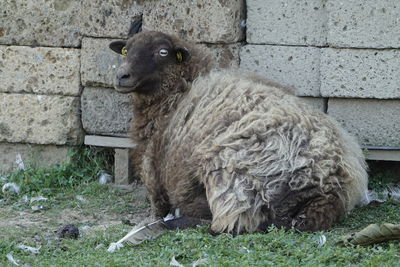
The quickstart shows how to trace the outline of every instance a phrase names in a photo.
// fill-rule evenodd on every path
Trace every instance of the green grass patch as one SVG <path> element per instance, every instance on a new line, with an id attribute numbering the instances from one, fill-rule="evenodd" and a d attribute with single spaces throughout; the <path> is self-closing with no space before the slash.
<path id="1" fill-rule="evenodd" d="M 107 157 L 89 150 L 71 152 L 72 159 L 69 163 L 49 169 L 30 169 L 11 174 L 6 179 L 20 185 L 22 192 L 18 197 L 0 196 L 0 237 L 0 266 L 12 266 L 5 256 L 9 253 L 23 265 L 36 266 L 169 266 L 173 257 L 184 266 L 191 266 L 193 262 L 202 259 L 209 266 L 392 266 L 400 266 L 400 241 L 394 241 L 363 247 L 350 245 L 344 246 L 336 245 L 343 235 L 359 230 L 372 223 L 400 223 L 400 203 L 392 199 L 380 205 L 357 208 L 342 222 L 334 227 L 331 231 L 314 233 L 300 233 L 294 230 L 287 231 L 271 227 L 266 233 L 246 234 L 235 237 L 227 234 L 211 235 L 208 227 L 167 232 L 155 240 L 149 240 L 135 247 L 127 246 L 114 253 L 108 253 L 107 248 L 111 242 L 115 242 L 125 235 L 133 227 L 120 223 L 126 218 L 140 220 L 141 216 L 148 214 L 149 204 L 143 192 L 138 190 L 132 192 L 97 183 L 97 175 L 99 171 L 107 168 Z M 78 226 L 89 226 L 89 230 L 76 240 L 57 238 L 54 231 L 68 223 L 73 223 Z M 48 201 L 41 202 L 44 208 L 36 212 L 32 210 L 32 203 L 22 201 L 22 195 L 34 196 L 41 195 L 48 197 Z M 40 254 L 32 255 L 16 247 L 21 244 L 40 248 Z M 322 247 L 318 240 L 323 234 L 327 241 Z M 371 185 L 376 188 L 385 188 L 386 184 L 382 182 L 382 186 Z"/>
<path id="2" fill-rule="evenodd" d="M 360 209 L 348 221 L 329 232 L 319 233 L 299 233 L 293 230 L 287 231 L 271 227 L 267 234 L 249 234 L 233 237 L 227 234 L 223 234 L 216 236 L 210 235 L 207 227 L 168 232 L 156 240 L 149 240 L 136 247 L 127 246 L 116 252 L 111 254 L 106 251 L 107 246 L 118 239 L 131 228 L 123 225 L 113 226 L 101 231 L 97 231 L 87 236 L 74 240 L 67 239 L 48 245 L 42 246 L 42 252 L 38 255 L 31 255 L 16 249 L 16 245 L 22 240 L 0 241 L 0 254 L 12 252 L 14 257 L 24 263 L 28 263 L 33 266 L 168 266 L 173 257 L 186 266 L 190 266 L 194 261 L 205 258 L 210 266 L 264 266 L 268 265 L 287 266 L 311 265 L 322 266 L 328 265 L 333 266 L 397 266 L 400 261 L 400 244 L 394 241 L 366 247 L 352 246 L 351 245 L 343 247 L 336 245 L 344 229 L 350 230 L 347 225 L 358 218 L 369 216 L 369 211 Z M 381 208 L 374 211 L 371 220 L 375 221 L 385 216 L 387 211 L 392 212 L 391 204 L 383 204 Z M 318 237 L 323 234 L 327 237 L 327 243 L 320 248 L 318 241 Z M 0 264 L 4 266 L 9 263 L 5 260 L 0 259 Z M 35 246 L 36 244 L 28 241 L 27 245 Z M 104 247 L 96 249 L 102 243 Z M 398 216 L 392 218 L 399 220 Z"/>
<path id="3" fill-rule="evenodd" d="M 109 162 L 110 158 L 107 154 L 96 149 L 82 148 L 78 148 L 72 149 L 69 153 L 70 160 L 66 163 L 55 166 L 51 168 L 28 168 L 25 170 L 20 170 L 4 176 L 0 183 L 0 187 L 9 182 L 17 183 L 21 190 L 20 195 L 33 195 L 52 196 L 56 194 L 83 184 L 96 180 L 99 172 L 106 169 L 110 168 Z M 1 191 L 0 193 L 0 199 L 5 197 Z"/>
<path id="4" fill-rule="evenodd" d="M 394 187 L 399 186 L 398 183 L 399 178 L 397 177 L 392 176 L 390 172 L 385 172 L 381 173 L 378 173 L 369 177 L 369 186 L 371 189 L 381 191 L 389 187 Z"/>

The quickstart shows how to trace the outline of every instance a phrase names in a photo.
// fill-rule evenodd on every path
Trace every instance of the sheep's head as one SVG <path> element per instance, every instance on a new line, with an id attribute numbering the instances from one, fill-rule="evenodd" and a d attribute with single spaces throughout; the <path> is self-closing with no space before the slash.
<path id="1" fill-rule="evenodd" d="M 127 41 L 113 41 L 109 46 L 112 50 L 124 56 L 124 61 L 117 71 L 114 83 L 114 87 L 118 92 L 125 93 L 134 92 L 140 94 L 153 94 L 164 84 L 166 79 L 171 79 L 171 75 L 179 76 L 181 66 L 190 59 L 190 53 L 177 38 L 158 32 L 142 32 L 133 36 Z"/>

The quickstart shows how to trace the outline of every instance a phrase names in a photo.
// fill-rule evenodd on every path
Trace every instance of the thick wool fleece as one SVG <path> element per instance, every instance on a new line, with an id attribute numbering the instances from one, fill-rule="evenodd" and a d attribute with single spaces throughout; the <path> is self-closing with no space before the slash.
<path id="1" fill-rule="evenodd" d="M 174 106 L 165 118 L 154 123 L 163 124 L 157 138 L 149 140 L 143 152 L 141 176 L 151 195 L 152 204 L 158 215 L 166 214 L 170 209 L 179 208 L 185 216 L 212 217 L 212 230 L 216 232 L 227 232 L 236 233 L 256 231 L 271 224 L 287 227 L 295 227 L 301 230 L 316 230 L 327 229 L 357 205 L 367 203 L 367 180 L 366 167 L 362 153 L 357 144 L 339 125 L 326 115 L 309 107 L 298 98 L 282 89 L 257 77 L 233 71 L 213 71 L 197 78 L 187 90 L 171 102 Z"/>

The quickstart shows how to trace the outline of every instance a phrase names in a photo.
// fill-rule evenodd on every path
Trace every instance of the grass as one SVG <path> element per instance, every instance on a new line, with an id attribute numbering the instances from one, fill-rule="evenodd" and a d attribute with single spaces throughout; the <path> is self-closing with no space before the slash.
<path id="1" fill-rule="evenodd" d="M 120 222 L 127 219 L 136 222 L 148 214 L 148 203 L 142 190 L 125 191 L 111 186 L 97 184 L 97 173 L 106 167 L 106 160 L 92 151 L 82 150 L 70 154 L 76 159 L 65 165 L 46 170 L 31 169 L 8 176 L 9 181 L 19 182 L 22 192 L 18 197 L 0 195 L 0 266 L 12 266 L 5 256 L 9 253 L 23 265 L 36 266 L 169 266 L 173 257 L 184 266 L 191 266 L 196 260 L 203 260 L 208 266 L 266 266 L 270 265 L 285 266 L 400 266 L 400 241 L 395 241 L 364 247 L 350 245 L 340 246 L 336 244 L 344 234 L 358 230 L 369 224 L 383 222 L 400 223 L 400 202 L 391 200 L 377 206 L 369 206 L 356 209 L 348 218 L 328 232 L 308 233 L 299 233 L 294 230 L 286 231 L 272 227 L 264 234 L 247 234 L 235 237 L 225 234 L 214 236 L 209 233 L 209 227 L 167 232 L 156 240 L 149 240 L 135 247 L 126 246 L 113 254 L 106 251 L 109 244 L 116 241 L 126 234 L 132 227 Z M 66 223 L 71 223 L 88 228 L 79 239 L 57 239 L 53 232 Z M 21 200 L 22 195 L 34 196 L 44 195 L 50 199 L 39 203 L 45 207 L 37 213 L 31 209 L 32 204 Z M 18 243 L 42 249 L 39 255 L 32 255 L 17 248 Z M 328 241 L 321 247 L 318 241 L 322 234 Z M 381 188 L 382 184 L 372 182 L 372 185 Z"/>
<path id="2" fill-rule="evenodd" d="M 67 189 L 71 189 L 78 185 L 86 183 L 95 179 L 100 171 L 108 167 L 107 159 L 109 158 L 106 153 L 99 153 L 98 150 L 92 149 L 77 148 L 70 151 L 69 153 L 70 161 L 64 164 L 58 165 L 50 169 L 40 168 L 28 168 L 24 171 L 17 171 L 6 176 L 8 182 L 14 182 L 19 185 L 21 185 L 21 190 L 20 195 L 28 194 L 26 195 L 39 194 L 45 196 L 50 196 Z M 0 199 L 2 196 L 2 192 L 0 192 Z"/>

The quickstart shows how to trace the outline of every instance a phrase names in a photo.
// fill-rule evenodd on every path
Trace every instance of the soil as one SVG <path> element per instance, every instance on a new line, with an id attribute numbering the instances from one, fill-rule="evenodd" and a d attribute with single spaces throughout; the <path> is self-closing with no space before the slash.
<path id="1" fill-rule="evenodd" d="M 146 191 L 142 185 L 137 185 L 126 187 L 116 187 L 111 185 L 111 189 L 121 197 L 113 203 L 106 203 L 104 198 L 97 199 L 96 196 L 86 197 L 79 203 L 73 207 L 66 200 L 59 202 L 50 204 L 51 200 L 47 201 L 43 201 L 39 204 L 26 202 L 26 204 L 15 205 L 8 205 L 5 200 L 0 205 L 0 229 L 7 229 L 12 232 L 25 232 L 40 233 L 44 236 L 52 235 L 56 235 L 57 230 L 66 225 L 73 224 L 84 230 L 84 234 L 94 231 L 104 229 L 117 224 L 123 224 L 135 225 L 152 219 L 151 211 L 146 203 Z M 43 204 L 43 208 L 39 210 L 32 210 L 32 206 L 38 206 Z M 125 210 L 117 209 L 121 205 L 129 206 Z M 132 200 L 131 193 L 135 198 Z M 133 201 L 127 204 L 126 201 Z M 97 208 L 100 204 L 101 208 Z"/>

